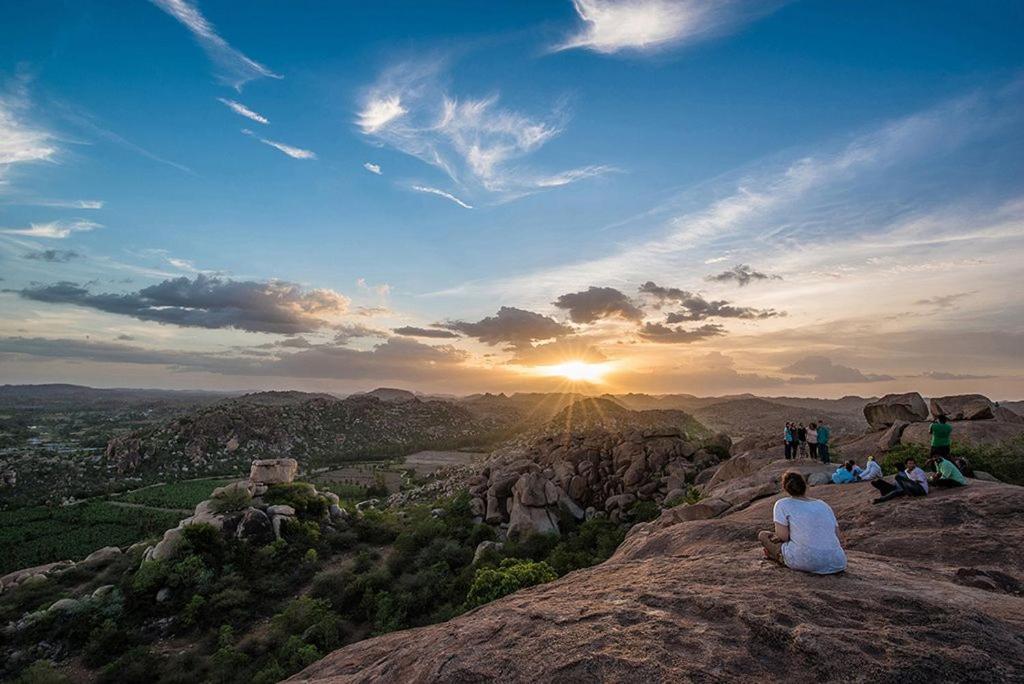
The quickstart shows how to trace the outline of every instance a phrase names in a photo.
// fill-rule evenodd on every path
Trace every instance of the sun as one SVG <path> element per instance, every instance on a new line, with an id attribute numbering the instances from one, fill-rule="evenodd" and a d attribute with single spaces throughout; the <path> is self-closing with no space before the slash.
<path id="1" fill-rule="evenodd" d="M 610 369 L 611 363 L 593 363 L 577 360 L 573 360 L 553 365 L 541 366 L 535 369 L 539 375 L 561 377 L 574 382 L 582 382 L 599 383 L 603 381 L 605 375 Z"/>

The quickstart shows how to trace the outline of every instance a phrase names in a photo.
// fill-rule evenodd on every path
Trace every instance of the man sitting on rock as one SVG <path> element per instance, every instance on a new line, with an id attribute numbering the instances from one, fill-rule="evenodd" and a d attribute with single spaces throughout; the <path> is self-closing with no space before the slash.
<path id="1" fill-rule="evenodd" d="M 967 484 L 966 480 L 960 469 L 953 463 L 949 459 L 941 457 L 930 458 L 927 464 L 935 470 L 930 479 L 930 483 L 935 486 L 942 487 L 956 487 L 963 486 Z"/>
<path id="2" fill-rule="evenodd" d="M 924 471 L 917 466 L 915 459 L 909 457 L 905 462 L 903 471 L 896 474 L 894 484 L 880 478 L 870 481 L 872 485 L 881 492 L 882 496 L 875 499 L 873 503 L 881 503 L 897 497 L 906 495 L 917 496 L 924 496 L 928 494 L 928 479 Z"/>
<path id="3" fill-rule="evenodd" d="M 882 470 L 878 463 L 873 456 L 869 456 L 865 466 L 858 475 L 858 479 L 861 481 L 870 481 L 880 479 L 882 476 Z"/>

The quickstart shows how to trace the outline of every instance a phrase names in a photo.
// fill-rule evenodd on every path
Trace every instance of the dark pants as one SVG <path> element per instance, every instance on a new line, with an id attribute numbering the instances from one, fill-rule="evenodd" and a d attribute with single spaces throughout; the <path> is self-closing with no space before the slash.
<path id="1" fill-rule="evenodd" d="M 830 459 L 829 448 L 827 443 L 819 443 L 817 446 L 818 455 L 822 463 L 829 463 Z"/>
<path id="2" fill-rule="evenodd" d="M 789 460 L 793 458 L 795 454 L 795 450 L 794 446 L 792 442 L 786 441 L 784 443 L 784 447 L 785 459 Z"/>
<path id="3" fill-rule="evenodd" d="M 814 459 L 818 458 L 819 450 L 819 445 L 816 443 L 808 443 L 809 454 L 810 458 Z"/>
<path id="4" fill-rule="evenodd" d="M 963 486 L 963 484 L 955 480 L 947 478 L 941 478 L 941 477 L 931 481 L 931 485 L 939 487 L 958 487 Z"/>
<path id="5" fill-rule="evenodd" d="M 879 490 L 882 495 L 881 499 L 886 500 L 905 495 L 916 496 L 924 496 L 926 493 L 920 483 L 912 480 L 900 471 L 895 477 L 895 483 L 890 483 L 881 478 L 871 481 L 872 486 Z"/>
<path id="6" fill-rule="evenodd" d="M 950 454 L 950 446 L 948 445 L 936 446 L 934 445 L 930 447 L 930 457 L 937 457 L 948 458 Z"/>

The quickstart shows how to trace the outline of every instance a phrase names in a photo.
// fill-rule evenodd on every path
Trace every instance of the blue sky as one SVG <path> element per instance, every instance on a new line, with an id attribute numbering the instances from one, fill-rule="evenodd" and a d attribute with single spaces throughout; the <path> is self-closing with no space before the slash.
<path id="1" fill-rule="evenodd" d="M 1021 303 L 1005 295 L 1019 278 L 1024 208 L 1021 122 L 1024 9 L 1019 3 L 747 2 L 592 0 L 502 3 L 154 2 L 7 3 L 0 12 L 0 175 L 0 380 L 220 387 L 296 386 L 344 392 L 384 383 L 450 391 L 547 387 L 552 381 L 536 369 L 584 356 L 608 366 L 608 389 L 721 393 L 867 394 L 913 386 L 938 394 L 978 388 L 1006 397 L 1023 393 Z M 704 301 L 640 292 L 647 280 Z M 586 312 L 556 302 L 584 302 Z M 537 316 L 502 314 L 501 306 Z"/>

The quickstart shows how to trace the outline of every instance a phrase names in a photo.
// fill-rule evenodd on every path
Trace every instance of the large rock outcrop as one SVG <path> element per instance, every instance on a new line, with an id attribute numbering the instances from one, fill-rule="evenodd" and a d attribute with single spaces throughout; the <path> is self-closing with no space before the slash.
<path id="1" fill-rule="evenodd" d="M 986 420 L 994 418 L 995 404 L 985 396 L 978 394 L 967 394 L 933 398 L 929 399 L 929 408 L 931 415 L 935 418 L 944 415 L 950 420 Z"/>
<path id="2" fill-rule="evenodd" d="M 870 504 L 875 492 L 868 484 L 814 487 L 810 493 L 832 504 L 848 540 L 849 567 L 842 575 L 820 577 L 787 570 L 762 559 L 755 532 L 770 525 L 774 496 L 722 517 L 684 522 L 630 537 L 608 562 L 501 599 L 442 624 L 398 632 L 360 642 L 335 652 L 290 679 L 294 682 L 518 682 L 821 681 L 924 682 L 952 681 L 1003 682 L 1024 680 L 1024 600 L 1019 593 L 1023 566 L 1024 488 L 974 481 L 967 488 L 937 492 L 924 499 L 902 499 L 880 506 Z"/>
<path id="3" fill-rule="evenodd" d="M 871 428 L 877 430 L 885 428 L 899 421 L 911 422 L 927 420 L 929 414 L 929 410 L 920 394 L 916 392 L 886 395 L 875 401 L 867 403 L 864 408 L 864 415 Z"/>
<path id="4" fill-rule="evenodd" d="M 577 431 L 543 435 L 499 453 L 478 473 L 466 481 L 473 499 L 471 505 L 484 521 L 495 526 L 506 526 L 510 537 L 557 532 L 560 512 L 564 511 L 579 519 L 589 510 L 607 515 L 614 521 L 623 520 L 627 509 L 636 501 L 664 502 L 669 492 L 683 489 L 693 482 L 698 473 L 719 463 L 722 456 L 728 456 L 728 436 L 717 436 L 697 439 L 674 427 L 622 430 L 596 427 Z"/>
<path id="5" fill-rule="evenodd" d="M 1024 424 L 999 421 L 995 420 L 965 420 L 951 422 L 953 430 L 952 435 L 953 444 L 965 444 L 976 446 L 997 444 L 1024 435 Z M 925 446 L 930 444 L 929 422 L 911 424 L 905 428 L 901 437 L 901 444 L 917 444 Z"/>

